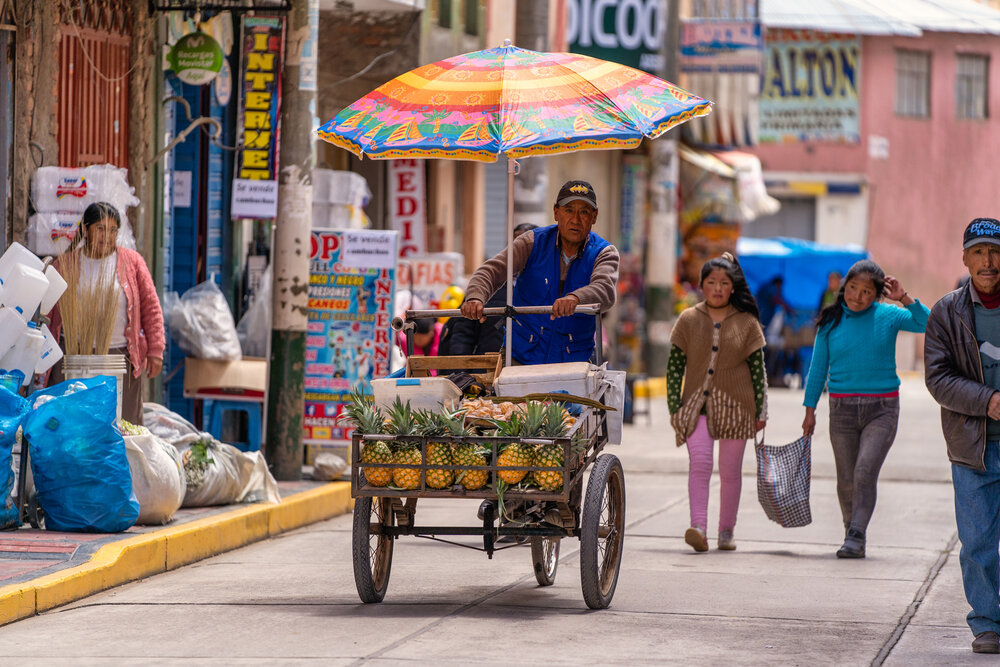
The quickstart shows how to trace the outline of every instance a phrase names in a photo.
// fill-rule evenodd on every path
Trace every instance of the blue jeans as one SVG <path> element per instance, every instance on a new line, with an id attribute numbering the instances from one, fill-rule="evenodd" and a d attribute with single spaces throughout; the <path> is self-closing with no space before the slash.
<path id="1" fill-rule="evenodd" d="M 960 561 L 966 597 L 972 609 L 966 618 L 974 635 L 989 631 L 1000 632 L 1000 557 L 997 552 L 1000 548 L 1000 446 L 995 440 L 986 444 L 984 459 L 986 470 L 981 472 L 965 466 L 953 464 L 952 468 L 958 536 L 961 542 Z"/>

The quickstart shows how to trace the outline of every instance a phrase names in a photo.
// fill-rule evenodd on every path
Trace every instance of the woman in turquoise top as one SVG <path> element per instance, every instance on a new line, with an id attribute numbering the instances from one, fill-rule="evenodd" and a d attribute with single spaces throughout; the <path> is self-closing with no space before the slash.
<path id="1" fill-rule="evenodd" d="M 878 474 L 896 434 L 899 410 L 898 391 L 900 384 L 895 365 L 895 344 L 899 330 L 924 333 L 929 314 L 928 308 L 910 297 L 899 282 L 870 260 L 861 260 L 850 268 L 834 303 L 820 313 L 804 399 L 806 412 L 802 427 L 804 435 L 813 435 L 816 422 L 815 410 L 824 386 L 828 387 L 830 399 L 830 436 L 836 463 L 838 496 L 846 532 L 845 541 L 837 553 L 838 558 L 864 558 L 867 527 L 874 509 Z M 880 302 L 883 296 L 903 304 L 903 309 Z"/>

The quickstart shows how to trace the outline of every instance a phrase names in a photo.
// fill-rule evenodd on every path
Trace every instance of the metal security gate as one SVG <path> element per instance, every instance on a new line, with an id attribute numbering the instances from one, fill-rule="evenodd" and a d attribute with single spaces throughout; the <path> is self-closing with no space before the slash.
<path id="1" fill-rule="evenodd" d="M 128 114 L 131 26 L 131 4 L 126 0 L 91 0 L 85 3 L 60 0 L 62 25 L 59 51 L 58 124 L 59 166 L 81 167 L 93 164 L 109 163 L 128 168 Z"/>

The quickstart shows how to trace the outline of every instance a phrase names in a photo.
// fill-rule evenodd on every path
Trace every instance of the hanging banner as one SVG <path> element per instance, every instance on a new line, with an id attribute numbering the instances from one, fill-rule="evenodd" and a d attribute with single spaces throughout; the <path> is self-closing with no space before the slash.
<path id="1" fill-rule="evenodd" d="M 167 56 L 167 60 L 171 68 L 182 82 L 195 85 L 203 85 L 211 82 L 218 74 L 224 63 L 223 50 L 219 43 L 211 36 L 202 32 L 196 32 L 181 37 L 171 48 Z"/>
<path id="2" fill-rule="evenodd" d="M 400 233 L 399 256 L 404 257 L 423 254 L 426 250 L 426 210 L 425 165 L 424 160 L 405 159 L 388 161 L 388 215 L 390 227 Z"/>
<path id="3" fill-rule="evenodd" d="M 239 95 L 237 133 L 242 139 L 242 148 L 236 155 L 232 193 L 231 218 L 274 219 L 277 211 L 277 184 L 280 131 L 281 75 L 284 45 L 285 17 L 256 17 L 242 16 L 241 59 L 238 81 Z"/>
<path id="4" fill-rule="evenodd" d="M 309 311 L 306 345 L 304 439 L 307 445 L 344 447 L 350 438 L 351 427 L 337 421 L 356 384 L 389 374 L 391 344 L 390 325 L 393 312 L 398 234 L 393 231 L 356 230 L 312 231 L 310 257 Z"/>
<path id="5" fill-rule="evenodd" d="M 861 48 L 858 36 L 816 32 L 807 30 L 769 30 L 767 34 L 765 69 L 759 101 L 760 124 L 759 137 L 760 142 L 786 142 L 827 141 L 859 144 L 859 93 L 861 82 Z"/>
<path id="6" fill-rule="evenodd" d="M 752 19 L 732 20 L 690 19 L 683 22 L 681 29 L 681 44 L 680 51 L 682 71 L 686 73 L 732 73 L 737 72 L 759 74 L 763 47 L 760 23 Z"/>
<path id="7" fill-rule="evenodd" d="M 428 255 L 412 256 L 398 261 L 398 289 L 410 291 L 413 298 L 412 306 L 421 309 L 438 309 L 443 295 L 447 288 L 458 283 L 464 262 L 464 256 L 459 253 L 433 253 Z"/>

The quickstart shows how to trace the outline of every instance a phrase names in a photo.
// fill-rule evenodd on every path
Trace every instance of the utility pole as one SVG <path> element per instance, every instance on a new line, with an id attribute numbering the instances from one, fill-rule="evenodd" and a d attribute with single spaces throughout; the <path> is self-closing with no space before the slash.
<path id="1" fill-rule="evenodd" d="M 547 206 L 548 172 L 545 158 L 539 155 L 519 160 L 519 172 L 515 175 L 513 196 L 514 206 L 514 226 L 524 223 L 530 223 L 540 226 L 551 224 L 551 207 Z M 549 3 L 532 0 L 517 0 L 516 7 L 514 45 L 520 48 L 543 52 L 548 51 Z"/>
<path id="2" fill-rule="evenodd" d="M 677 271 L 678 199 L 678 143 L 676 130 L 671 130 L 660 138 L 651 142 L 651 171 L 649 183 L 650 214 L 646 256 L 647 338 L 646 371 L 651 376 L 663 376 L 666 372 L 670 349 L 669 337 L 674 305 L 674 288 Z M 663 57 L 662 77 L 673 83 L 677 82 L 679 71 L 679 0 L 664 0 L 661 10 L 667 18 L 661 50 Z"/>
<path id="3" fill-rule="evenodd" d="M 305 354 L 308 313 L 309 262 L 314 160 L 312 107 L 315 101 L 315 73 L 304 68 L 302 35 L 314 35 L 315 27 L 310 25 L 310 16 L 318 17 L 318 0 L 291 0 L 291 9 L 287 14 L 285 59 L 282 78 L 281 125 L 277 213 L 273 238 L 273 312 L 267 410 L 266 457 L 277 480 L 299 480 L 302 474 L 305 364 Z M 313 37 L 312 50 L 318 47 Z"/>

